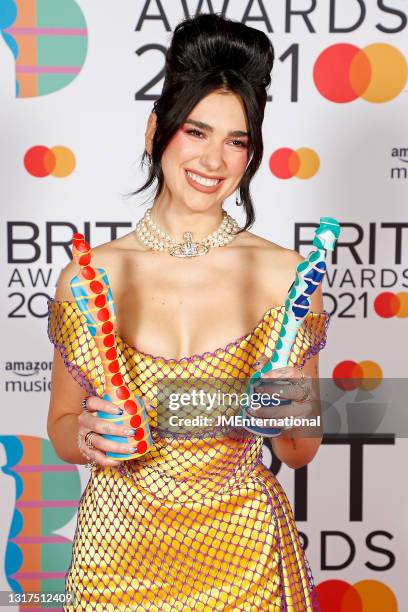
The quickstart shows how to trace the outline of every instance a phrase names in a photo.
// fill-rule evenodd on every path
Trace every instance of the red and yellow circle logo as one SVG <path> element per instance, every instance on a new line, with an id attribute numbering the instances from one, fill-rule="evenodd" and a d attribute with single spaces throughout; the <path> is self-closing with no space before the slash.
<path id="1" fill-rule="evenodd" d="M 375 362 L 371 360 L 365 360 L 358 362 L 351 360 L 344 360 L 337 364 L 333 371 L 332 378 L 337 387 L 346 391 L 356 390 L 358 388 L 362 390 L 372 390 L 378 387 L 381 383 L 383 375 L 381 367 Z"/>
<path id="2" fill-rule="evenodd" d="M 281 179 L 288 179 L 294 177 L 301 179 L 306 179 L 310 178 L 316 174 L 320 166 L 320 161 L 319 157 L 315 151 L 309 148 L 304 147 L 296 150 L 289 148 L 281 148 L 272 153 L 269 160 L 269 168 L 274 176 Z"/>
<path id="3" fill-rule="evenodd" d="M 24 156 L 24 165 L 28 173 L 33 176 L 42 178 L 51 175 L 55 177 L 62 178 L 69 176 L 75 168 L 76 164 L 76 160 L 74 154 L 69 148 L 62 146 L 57 146 L 50 148 L 41 145 L 37 145 L 29 149 Z"/>
<path id="4" fill-rule="evenodd" d="M 395 293 L 386 291 L 381 293 L 375 298 L 373 306 L 377 315 L 384 318 L 390 318 L 396 316 L 400 318 L 408 318 L 408 292 L 403 292 Z"/>
<path id="5" fill-rule="evenodd" d="M 399 95 L 403 90 L 407 81 L 408 73 L 407 61 L 401 52 L 393 46 L 385 43 L 375 43 L 361 49 L 355 45 L 343 43 L 330 46 L 321 53 L 315 63 L 313 74 L 315 84 L 321 95 L 332 102 L 345 103 L 361 98 L 371 103 L 382 103 L 390 101 Z"/>
<path id="6" fill-rule="evenodd" d="M 339 580 L 328 580 L 322 582 L 317 585 L 316 589 L 321 612 L 372 612 L 376 611 L 389 612 L 397 612 L 398 607 L 397 600 L 393 592 L 388 586 L 381 582 L 376 580 L 362 580 L 357 582 L 352 585 L 345 581 Z"/>

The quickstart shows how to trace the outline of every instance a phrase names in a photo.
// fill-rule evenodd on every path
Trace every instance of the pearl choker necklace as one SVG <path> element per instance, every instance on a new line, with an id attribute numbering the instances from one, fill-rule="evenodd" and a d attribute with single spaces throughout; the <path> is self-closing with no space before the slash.
<path id="1" fill-rule="evenodd" d="M 240 228 L 236 221 L 225 211 L 223 211 L 223 219 L 219 228 L 200 241 L 193 242 L 191 232 L 185 232 L 183 235 L 184 242 L 179 243 L 168 234 L 162 231 L 153 221 L 151 217 L 151 209 L 148 209 L 140 221 L 137 223 L 135 232 L 140 241 L 150 249 L 158 251 L 168 251 L 170 255 L 178 257 L 192 257 L 206 254 L 211 247 L 218 247 L 226 245 L 235 238 L 236 234 Z"/>

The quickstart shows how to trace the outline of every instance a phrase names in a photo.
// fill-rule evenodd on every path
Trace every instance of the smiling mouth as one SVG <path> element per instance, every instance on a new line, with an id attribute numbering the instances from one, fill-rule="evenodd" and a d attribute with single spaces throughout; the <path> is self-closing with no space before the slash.
<path id="1" fill-rule="evenodd" d="M 203 186 L 207 187 L 211 187 L 215 186 L 220 183 L 222 179 L 212 179 L 203 177 L 194 173 L 190 171 L 186 170 L 187 175 L 194 181 Z"/>

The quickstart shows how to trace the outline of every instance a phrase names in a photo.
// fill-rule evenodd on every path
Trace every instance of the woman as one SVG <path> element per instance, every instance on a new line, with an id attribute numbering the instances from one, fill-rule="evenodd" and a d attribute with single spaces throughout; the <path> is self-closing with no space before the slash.
<path id="1" fill-rule="evenodd" d="M 121 371 L 131 389 L 144 396 L 155 446 L 140 458 L 120 463 L 106 456 L 108 450 L 127 454 L 134 449 L 103 438 L 101 434 L 126 436 L 132 442 L 132 432 L 96 417 L 97 409 L 115 415 L 115 407 L 100 398 L 103 383 L 94 346 L 70 292 L 69 281 L 78 272 L 74 264 L 67 265 L 59 280 L 55 300 L 50 301 L 49 335 L 55 345 L 48 433 L 59 457 L 73 464 L 92 462 L 92 474 L 80 502 L 71 564 L 66 579 L 67 590 L 76 593 L 76 609 L 119 610 L 313 610 L 315 590 L 287 498 L 273 474 L 262 464 L 262 438 L 239 427 L 216 428 L 177 433 L 158 420 L 157 388 L 167 380 L 188 381 L 211 385 L 226 379 L 243 383 L 272 353 L 283 314 L 283 303 L 302 256 L 247 231 L 255 218 L 248 186 L 261 162 L 263 149 L 261 128 L 274 55 L 272 46 L 264 33 L 214 15 L 200 15 L 177 26 L 167 56 L 164 88 L 147 122 L 144 157 L 149 163 L 149 176 L 140 191 L 158 181 L 153 205 L 133 233 L 94 249 L 94 264 L 108 272 L 116 307 Z M 324 346 L 328 318 L 320 290 L 313 294 L 311 310 L 299 332 L 288 367 L 271 372 L 267 377 L 284 376 L 296 382 L 303 377 L 318 379 L 318 350 Z M 313 460 L 322 438 L 299 438 L 291 431 L 271 440 L 275 456 L 295 469 Z M 304 415 L 316 410 L 317 398 L 306 397 L 292 384 L 285 396 L 300 400 L 276 409 L 275 415 Z M 223 216 L 223 201 L 238 188 L 248 220 L 239 233 L 233 221 Z"/>

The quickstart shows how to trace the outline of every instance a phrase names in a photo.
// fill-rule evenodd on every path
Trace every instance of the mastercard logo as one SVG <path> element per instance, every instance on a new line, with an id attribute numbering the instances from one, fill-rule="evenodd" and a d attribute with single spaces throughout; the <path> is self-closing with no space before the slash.
<path id="1" fill-rule="evenodd" d="M 401 292 L 397 293 L 389 292 L 382 292 L 375 298 L 373 306 L 377 315 L 384 318 L 388 318 L 396 316 L 400 318 L 408 318 L 408 292 Z"/>
<path id="2" fill-rule="evenodd" d="M 390 101 L 399 95 L 403 90 L 407 81 L 408 73 L 407 61 L 401 52 L 393 46 L 383 43 L 375 43 L 361 49 L 355 45 L 343 43 L 333 45 L 324 50 L 317 59 L 314 66 L 313 76 L 316 87 L 322 96 L 335 103 L 348 103 L 360 98 L 372 103 L 382 103 Z"/>
<path id="3" fill-rule="evenodd" d="M 31 148 L 27 151 L 24 157 L 24 165 L 28 173 L 35 177 L 45 177 L 51 175 L 55 177 L 62 178 L 69 176 L 75 168 L 76 164 L 76 160 L 74 154 L 69 148 L 62 146 L 57 146 L 50 148 L 40 145 Z"/>
<path id="4" fill-rule="evenodd" d="M 295 177 L 301 179 L 306 179 L 310 178 L 316 174 L 320 166 L 320 161 L 319 157 L 315 151 L 309 148 L 304 147 L 296 150 L 289 148 L 281 148 L 277 150 L 270 156 L 269 165 L 270 170 L 275 177 L 282 179 L 287 179 Z"/>
<path id="5" fill-rule="evenodd" d="M 359 389 L 362 390 L 372 390 L 378 387 L 381 383 L 383 375 L 381 367 L 376 362 L 369 360 L 365 360 L 358 362 L 350 360 L 344 360 L 336 365 L 333 371 L 332 376 L 333 380 L 337 387 L 343 390 L 348 391 Z"/>
<path id="6" fill-rule="evenodd" d="M 328 580 L 318 584 L 316 589 L 321 612 L 397 612 L 398 607 L 396 598 L 393 592 L 388 586 L 381 582 L 376 580 L 364 580 L 357 582 L 352 585 L 345 581 L 339 580 Z"/>

